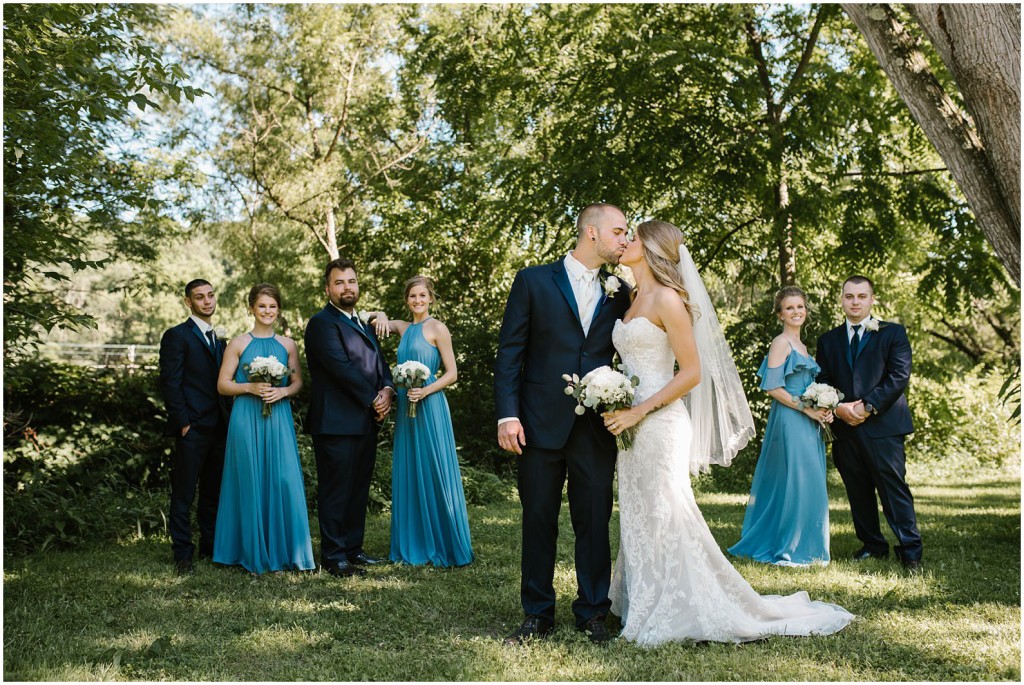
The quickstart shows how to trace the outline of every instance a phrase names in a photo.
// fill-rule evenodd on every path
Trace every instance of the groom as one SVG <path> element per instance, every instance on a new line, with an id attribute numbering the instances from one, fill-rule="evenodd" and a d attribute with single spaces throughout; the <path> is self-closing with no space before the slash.
<path id="1" fill-rule="evenodd" d="M 576 536 L 575 557 L 578 592 L 573 607 L 577 628 L 588 633 L 590 640 L 599 643 L 611 639 L 604 622 L 611 604 L 608 598 L 611 571 L 609 531 L 617 443 L 596 413 L 589 411 L 579 417 L 574 411 L 577 402 L 565 393 L 564 373 L 582 375 L 600 366 L 612 364 L 612 328 L 630 306 L 629 289 L 599 270 L 603 263 L 617 264 L 627 244 L 627 221 L 622 211 L 611 204 L 593 204 L 583 209 L 577 220 L 577 242 L 574 250 L 555 262 L 518 271 L 505 308 L 495 366 L 495 388 L 499 444 L 503 449 L 521 455 L 518 466 L 518 484 L 523 513 L 522 525 L 521 600 L 526 615 L 520 627 L 504 640 L 510 645 L 548 634 L 554 626 L 555 596 L 553 585 L 561 494 L 568 475 L 568 498 L 573 529 Z"/>
<path id="2" fill-rule="evenodd" d="M 822 370 L 817 381 L 837 387 L 848 401 L 840 404 L 834 413 L 841 420 L 834 423 L 833 459 L 846 487 L 856 534 L 864 546 L 853 555 L 856 560 L 888 557 L 888 544 L 880 530 L 876 499 L 876 490 L 886 519 L 899 543 L 894 550 L 905 568 L 914 573 L 921 569 L 922 545 L 911 493 L 905 479 L 904 437 L 913 431 L 911 416 L 904 392 L 911 374 L 912 354 L 905 328 L 898 324 L 874 319 L 870 314 L 874 299 L 874 284 L 866 277 L 854 275 L 845 281 L 842 288 L 841 304 L 847 318 L 843 324 L 821 336 L 817 348 L 817 361 Z"/>
<path id="3" fill-rule="evenodd" d="M 215 528 L 224 460 L 225 442 L 231 399 L 218 394 L 217 385 L 219 369 L 226 342 L 216 335 L 211 319 L 216 310 L 216 295 L 211 284 L 204 279 L 194 279 L 185 286 L 184 303 L 191 313 L 186 321 L 167 330 L 162 337 L 159 352 L 159 386 L 169 415 L 164 434 L 176 438 L 171 470 L 171 490 L 168 524 L 174 562 L 179 576 L 194 573 L 193 558 L 196 548 L 191 539 L 191 509 L 198 488 L 199 558 L 212 558 Z"/>
<path id="4" fill-rule="evenodd" d="M 321 565 L 327 573 L 341 577 L 366 574 L 362 567 L 384 562 L 366 554 L 363 548 L 366 512 L 376 455 L 376 444 L 380 423 L 390 410 L 395 391 L 389 367 L 385 363 L 373 330 L 360 321 L 355 309 L 360 293 L 354 262 L 347 259 L 335 259 L 326 265 L 324 274 L 325 292 L 329 301 L 322 310 L 310 318 L 305 331 L 304 339 L 311 380 L 311 400 L 304 430 L 312 436 L 318 476 L 318 514 L 321 537 Z"/>

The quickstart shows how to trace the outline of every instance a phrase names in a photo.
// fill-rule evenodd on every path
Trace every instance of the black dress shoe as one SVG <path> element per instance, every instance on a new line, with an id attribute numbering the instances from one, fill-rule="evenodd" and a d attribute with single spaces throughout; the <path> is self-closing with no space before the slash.
<path id="1" fill-rule="evenodd" d="M 356 566 L 348 561 L 343 560 L 339 562 L 329 562 L 322 564 L 323 568 L 328 574 L 339 577 L 361 576 L 366 574 L 366 571 Z"/>
<path id="2" fill-rule="evenodd" d="M 184 559 L 175 561 L 175 568 L 178 576 L 193 575 L 195 571 L 192 560 L 188 559 Z"/>
<path id="3" fill-rule="evenodd" d="M 871 558 L 880 560 L 888 558 L 888 550 L 882 553 L 876 553 L 872 552 L 866 547 L 862 547 L 861 549 L 854 553 L 853 558 L 856 561 L 862 561 Z"/>
<path id="4" fill-rule="evenodd" d="M 905 570 L 911 575 L 917 575 L 923 573 L 923 564 L 921 560 L 907 559 L 902 559 L 901 562 Z"/>
<path id="5" fill-rule="evenodd" d="M 587 634 L 589 640 L 594 643 L 599 644 L 605 644 L 613 639 L 606 626 L 604 616 L 595 616 L 590 619 L 579 629 Z"/>
<path id="6" fill-rule="evenodd" d="M 553 622 L 547 620 L 537 616 L 527 616 L 517 630 L 504 638 L 503 643 L 507 645 L 523 644 L 531 640 L 543 638 L 553 630 Z"/>
<path id="7" fill-rule="evenodd" d="M 387 560 L 369 556 L 364 552 L 360 552 L 360 553 L 348 559 L 349 564 L 362 565 L 371 565 L 384 564 Z"/>

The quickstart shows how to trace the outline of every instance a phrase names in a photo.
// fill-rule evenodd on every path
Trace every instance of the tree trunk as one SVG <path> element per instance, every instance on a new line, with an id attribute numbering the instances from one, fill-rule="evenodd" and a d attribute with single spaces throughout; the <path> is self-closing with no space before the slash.
<path id="1" fill-rule="evenodd" d="M 788 190 L 788 184 L 784 175 L 784 169 L 778 169 L 780 175 L 775 190 L 774 225 L 777 242 L 779 265 L 780 286 L 784 287 L 796 284 L 796 266 L 795 251 L 793 243 L 793 229 Z"/>
<path id="2" fill-rule="evenodd" d="M 1020 113 L 1020 6 L 1015 4 L 907 4 L 908 12 L 924 29 L 945 65 L 952 73 L 992 165 L 1002 193 L 1009 203 L 1016 224 L 1020 225 L 1020 148 L 1021 144 Z"/>
<path id="3" fill-rule="evenodd" d="M 1019 209 L 1015 216 L 1011 202 L 1003 192 L 995 171 L 995 165 L 971 125 L 944 91 L 929 67 L 915 40 L 897 20 L 891 7 L 886 4 L 841 4 L 844 9 L 858 27 L 915 119 L 948 166 L 955 181 L 963 193 L 983 232 L 999 258 L 1019 287 L 1021 278 Z M 1019 60 L 1019 42 L 1014 60 Z M 959 53 L 967 49 L 958 47 Z"/>
<path id="4" fill-rule="evenodd" d="M 325 220 L 326 225 L 325 229 L 326 247 L 331 260 L 339 259 L 340 254 L 337 242 L 337 232 L 335 215 L 333 209 L 329 209 L 326 213 Z"/>

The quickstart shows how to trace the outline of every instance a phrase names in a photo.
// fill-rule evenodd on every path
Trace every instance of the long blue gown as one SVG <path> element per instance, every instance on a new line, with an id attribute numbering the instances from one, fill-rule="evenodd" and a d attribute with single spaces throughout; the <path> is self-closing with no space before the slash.
<path id="1" fill-rule="evenodd" d="M 406 389 L 399 387 L 392 472 L 391 561 L 417 565 L 431 563 L 435 566 L 463 566 L 473 561 L 469 524 L 448 402 L 443 391 L 435 392 L 418 402 L 416 417 L 407 417 L 408 402 Z M 423 337 L 423 322 L 408 326 L 398 347 L 398 362 L 419 361 L 432 370 L 438 369 L 441 363 L 440 352 Z M 426 385 L 437 380 L 432 372 Z"/>
<path id="2" fill-rule="evenodd" d="M 772 400 L 761 452 L 755 470 L 740 540 L 728 550 L 730 554 L 766 563 L 789 566 L 829 563 L 829 518 L 826 473 L 825 447 L 817 423 L 803 413 Z M 766 357 L 758 371 L 762 389 L 768 390 L 781 387 L 797 398 L 815 379 L 820 370 L 814 359 L 792 349 L 782 365 L 770 368 Z"/>
<path id="3" fill-rule="evenodd" d="M 228 426 L 223 474 L 214 545 L 213 562 L 242 566 L 252 573 L 292 569 L 307 570 L 315 568 L 311 543 L 303 477 L 298 452 L 290 400 L 284 399 L 274 403 L 269 418 L 262 415 L 263 401 L 256 396 L 245 394 L 235 398 Z M 273 337 L 260 338 L 253 337 L 240 356 L 235 382 L 249 382 L 243 368 L 256 357 L 274 356 L 287 366 L 288 353 L 285 347 Z M 289 383 L 287 376 L 280 385 Z"/>

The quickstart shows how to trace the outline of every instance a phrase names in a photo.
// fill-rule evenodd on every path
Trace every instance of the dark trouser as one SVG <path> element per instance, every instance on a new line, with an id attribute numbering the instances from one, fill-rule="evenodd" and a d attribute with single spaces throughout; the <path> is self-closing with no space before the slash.
<path id="1" fill-rule="evenodd" d="M 553 584 L 558 532 L 558 522 L 563 486 L 568 475 L 568 498 L 575 539 L 575 563 L 578 591 L 573 607 L 577 625 L 582 627 L 590 618 L 607 615 L 611 604 L 608 598 L 611 572 L 609 525 L 612 508 L 612 485 L 615 468 L 616 450 L 599 441 L 588 417 L 577 417 L 566 446 L 559 451 L 526 446 L 518 465 L 518 487 L 523 510 L 521 599 L 525 613 L 555 621 L 555 595 Z"/>
<path id="2" fill-rule="evenodd" d="M 905 480 L 904 436 L 871 438 L 859 430 L 851 430 L 847 439 L 833 443 L 834 461 L 844 483 L 850 503 L 853 521 L 857 537 L 871 553 L 880 554 L 888 553 L 888 544 L 881 532 L 875 495 L 877 491 L 884 515 L 899 543 L 894 549 L 901 560 L 920 560 L 922 555 L 922 540 L 918 530 L 911 492 Z"/>
<path id="3" fill-rule="evenodd" d="M 372 476 L 376 458 L 376 445 L 377 433 L 355 436 L 318 435 L 313 437 L 318 476 L 318 515 L 321 538 L 321 563 L 338 563 L 363 552 L 366 513 Z"/>
<path id="4" fill-rule="evenodd" d="M 221 427 L 209 433 L 203 433 L 191 428 L 185 436 L 176 438 L 171 473 L 171 489 L 168 527 L 172 542 L 173 557 L 175 561 L 192 560 L 196 547 L 191 540 L 190 514 L 197 488 L 199 492 L 197 516 L 199 531 L 199 556 L 212 556 L 217 512 L 224 461 L 225 433 Z"/>

